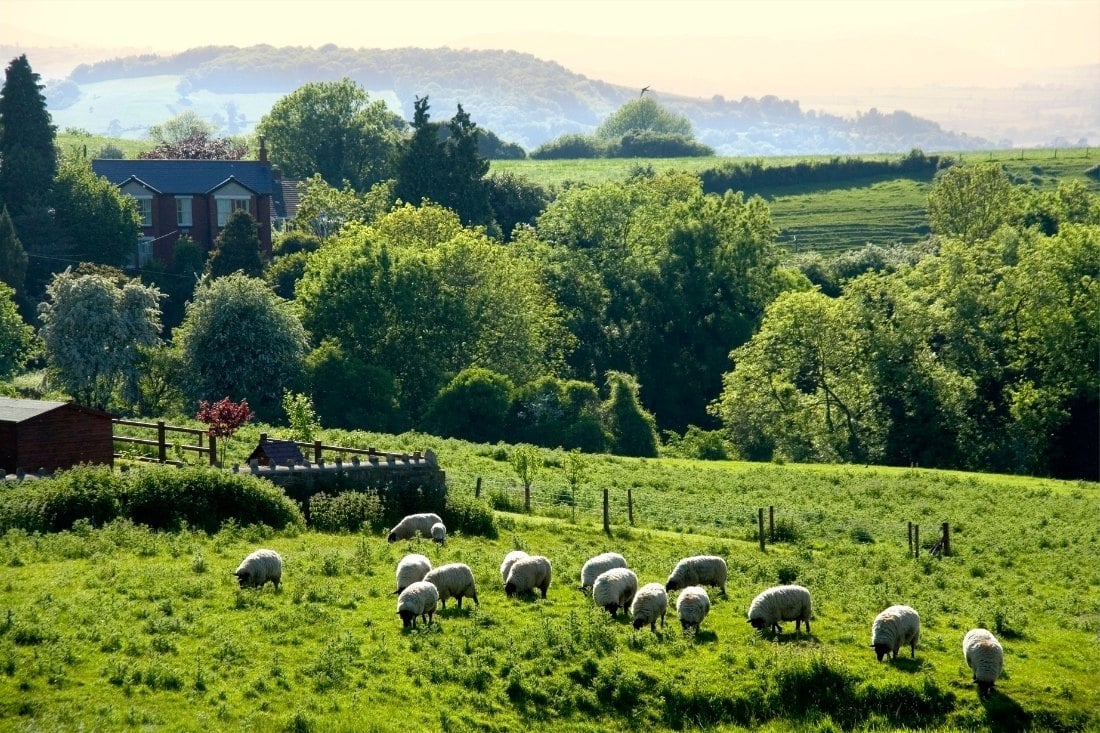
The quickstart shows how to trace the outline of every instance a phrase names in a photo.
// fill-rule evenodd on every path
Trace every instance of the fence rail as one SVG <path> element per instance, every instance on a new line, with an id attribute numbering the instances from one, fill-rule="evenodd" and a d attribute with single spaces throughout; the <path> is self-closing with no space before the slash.
<path id="1" fill-rule="evenodd" d="M 113 441 L 157 448 L 156 456 L 138 456 L 138 460 L 148 460 L 182 466 L 182 460 L 168 460 L 168 449 L 194 452 L 208 457 L 209 465 L 217 465 L 217 444 L 216 437 L 201 429 L 167 425 L 164 421 L 148 422 L 116 418 L 111 421 L 117 426 L 123 426 L 155 431 L 155 438 L 146 438 L 114 434 Z M 169 439 L 169 434 L 180 434 L 188 436 L 195 441 L 193 444 L 181 443 Z M 125 457 L 121 453 L 115 452 L 113 457 L 118 458 Z"/>

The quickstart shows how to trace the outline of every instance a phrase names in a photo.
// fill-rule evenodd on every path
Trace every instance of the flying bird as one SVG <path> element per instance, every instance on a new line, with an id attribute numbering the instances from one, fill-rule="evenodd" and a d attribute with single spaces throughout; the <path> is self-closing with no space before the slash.
<path id="1" fill-rule="evenodd" d="M 644 87 L 643 87 L 640 94 L 640 98 L 648 91 L 650 90 L 650 86 L 648 85 Z"/>

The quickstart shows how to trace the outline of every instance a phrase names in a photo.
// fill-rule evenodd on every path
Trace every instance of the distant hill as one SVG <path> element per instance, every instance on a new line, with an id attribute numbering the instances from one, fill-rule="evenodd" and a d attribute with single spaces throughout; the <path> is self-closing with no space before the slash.
<path id="1" fill-rule="evenodd" d="M 411 119 L 415 97 L 429 95 L 433 119 L 450 119 L 459 102 L 479 125 L 529 150 L 568 132 L 589 132 L 639 91 L 587 78 L 549 61 L 521 52 L 440 49 L 348 49 L 329 45 L 318 48 L 280 48 L 264 45 L 248 47 L 201 47 L 170 56 L 138 55 L 78 65 L 66 79 L 47 82 L 46 93 L 50 111 L 57 126 L 81 128 L 93 133 L 132 138 L 143 137 L 148 127 L 188 108 L 217 124 L 223 134 L 248 134 L 276 100 L 305 83 L 350 77 L 407 119 Z M 769 96 L 736 100 L 691 98 L 657 92 L 659 103 L 691 119 L 697 138 L 723 155 L 776 155 L 905 152 L 915 147 L 942 152 L 993 148 L 987 139 L 944 130 L 938 123 L 901 111 L 882 113 L 873 108 L 853 119 L 821 112 L 802 110 L 798 101 Z"/>

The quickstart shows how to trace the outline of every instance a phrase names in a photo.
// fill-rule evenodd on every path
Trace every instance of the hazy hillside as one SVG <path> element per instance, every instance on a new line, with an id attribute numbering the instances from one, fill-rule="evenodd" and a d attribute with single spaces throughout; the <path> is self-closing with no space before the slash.
<path id="1" fill-rule="evenodd" d="M 558 64 L 518 52 L 407 48 L 392 50 L 349 49 L 328 45 L 319 49 L 263 47 L 202 47 L 171 56 L 139 55 L 80 65 L 65 79 L 46 83 L 50 112 L 59 128 L 72 127 L 124 137 L 142 137 L 148 127 L 188 108 L 217 123 L 224 133 L 249 133 L 274 101 L 304 83 L 350 77 L 408 119 L 416 96 L 429 95 L 434 118 L 450 118 L 459 102 L 478 124 L 530 150 L 567 132 L 590 132 L 609 114 L 639 92 L 571 72 Z M 722 155 L 754 155 L 904 152 L 916 146 L 928 150 L 972 150 L 992 147 L 989 140 L 944 130 L 938 123 L 901 111 L 884 114 L 872 108 L 853 119 L 802 108 L 799 102 L 769 96 L 736 100 L 688 98 L 655 90 L 658 101 L 692 120 L 698 138 Z"/>

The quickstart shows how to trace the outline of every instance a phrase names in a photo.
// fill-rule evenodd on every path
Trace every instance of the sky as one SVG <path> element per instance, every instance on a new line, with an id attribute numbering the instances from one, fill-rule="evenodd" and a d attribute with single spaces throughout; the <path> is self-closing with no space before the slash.
<path id="1" fill-rule="evenodd" d="M 1053 69 L 1100 63 L 1100 0 L 676 0 L 460 0 L 305 0 L 236 0 L 232 2 L 201 0 L 0 0 L 0 45 L 71 47 L 166 53 L 204 45 L 320 46 L 328 43 L 355 48 L 437 47 L 516 50 L 557 62 L 572 71 L 607 82 L 690 96 L 803 98 L 871 89 L 930 86 L 1015 86 L 1033 81 Z"/>

